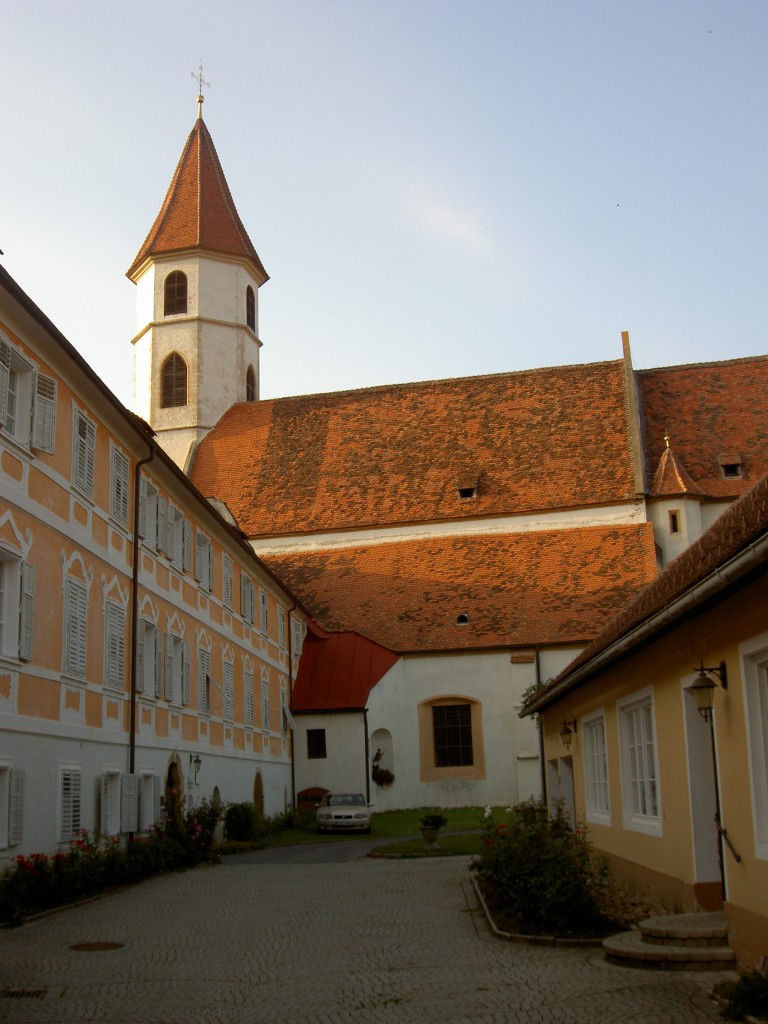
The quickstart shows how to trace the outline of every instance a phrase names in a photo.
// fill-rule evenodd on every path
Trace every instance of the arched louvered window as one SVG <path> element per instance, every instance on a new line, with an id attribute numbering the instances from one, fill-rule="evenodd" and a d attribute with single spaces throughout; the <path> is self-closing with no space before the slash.
<path id="1" fill-rule="evenodd" d="M 256 389 L 256 379 L 255 372 L 252 366 L 249 365 L 246 376 L 246 402 L 253 402 L 257 400 Z"/>
<path id="2" fill-rule="evenodd" d="M 256 313 L 255 294 L 253 288 L 249 285 L 246 291 L 246 316 L 247 326 L 255 332 L 256 328 Z"/>
<path id="3" fill-rule="evenodd" d="M 187 313 L 187 277 L 182 271 L 173 271 L 166 277 L 164 285 L 164 315 Z"/>
<path id="4" fill-rule="evenodd" d="M 178 407 L 187 406 L 187 365 L 180 353 L 174 352 L 167 357 L 162 366 L 161 375 L 162 392 L 161 403 L 162 408 Z"/>

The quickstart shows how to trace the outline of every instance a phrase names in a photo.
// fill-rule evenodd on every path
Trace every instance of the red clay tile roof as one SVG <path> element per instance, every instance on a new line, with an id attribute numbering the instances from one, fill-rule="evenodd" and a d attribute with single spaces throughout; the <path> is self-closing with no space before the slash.
<path id="1" fill-rule="evenodd" d="M 608 618 L 657 573 L 652 526 L 647 523 L 633 526 L 597 527 L 500 535 L 474 535 L 265 555 L 266 564 L 302 602 L 313 618 L 329 631 L 353 630 L 396 652 L 476 649 L 504 646 L 516 647 L 587 642 Z M 457 625 L 458 615 L 468 615 L 467 625 Z"/>
<path id="2" fill-rule="evenodd" d="M 569 676 L 658 613 L 754 543 L 768 531 L 768 475 L 749 491 L 725 510 L 710 528 L 679 556 L 668 565 L 655 580 L 642 589 L 626 607 L 607 623 L 597 636 L 585 649 L 536 699 L 536 706 L 546 707 L 548 693 L 557 689 L 560 693 Z M 723 588 L 728 583 L 723 578 Z M 622 653 L 629 649 L 624 646 Z"/>
<path id="3" fill-rule="evenodd" d="M 199 118 L 188 138 L 161 209 L 152 228 L 127 273 L 130 279 L 147 257 L 198 248 L 244 259 L 255 265 L 256 276 L 262 284 L 268 276 L 237 212 L 211 137 L 203 120 Z"/>
<path id="4" fill-rule="evenodd" d="M 636 371 L 640 401 L 646 471 L 650 474 L 660 461 L 665 445 L 665 434 L 694 482 L 714 499 L 736 498 L 750 488 L 768 469 L 768 355 L 713 363 L 678 366 L 657 369 Z M 740 454 L 743 460 L 743 479 L 724 479 L 718 455 L 726 451 Z"/>
<path id="5" fill-rule="evenodd" d="M 200 444 L 190 477 L 207 496 L 225 498 L 241 529 L 252 537 L 483 517 L 631 501 L 635 496 L 623 361 L 618 361 L 288 398 L 235 405 Z M 459 486 L 469 486 L 477 480 L 476 497 L 460 498 Z"/>
<path id="6" fill-rule="evenodd" d="M 309 621 L 291 702 L 292 710 L 296 712 L 361 709 L 365 707 L 370 691 L 398 660 L 398 655 L 362 636 L 349 632 L 329 634 Z"/>
<path id="7" fill-rule="evenodd" d="M 666 447 L 663 452 L 652 483 L 650 491 L 651 496 L 658 497 L 686 494 L 704 495 L 704 491 L 694 482 L 685 468 L 670 447 Z"/>

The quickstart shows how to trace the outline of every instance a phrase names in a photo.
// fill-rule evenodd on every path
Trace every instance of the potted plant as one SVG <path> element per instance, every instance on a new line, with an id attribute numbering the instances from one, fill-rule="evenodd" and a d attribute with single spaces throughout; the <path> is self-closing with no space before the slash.
<path id="1" fill-rule="evenodd" d="M 434 845 L 439 835 L 440 828 L 447 824 L 447 819 L 442 815 L 438 813 L 430 813 L 422 817 L 419 822 L 421 834 L 427 844 L 430 846 Z"/>

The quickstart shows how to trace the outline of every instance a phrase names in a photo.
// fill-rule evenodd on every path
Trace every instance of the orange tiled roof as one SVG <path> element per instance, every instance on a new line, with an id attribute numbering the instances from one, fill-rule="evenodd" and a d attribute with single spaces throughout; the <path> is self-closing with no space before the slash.
<path id="1" fill-rule="evenodd" d="M 640 401 L 646 468 L 649 473 L 658 465 L 665 447 L 665 433 L 693 482 L 714 499 L 732 499 L 743 493 L 768 470 L 768 355 L 713 363 L 688 365 L 636 371 Z M 743 479 L 723 478 L 719 457 L 722 452 L 738 453 L 742 457 Z"/>
<path id="2" fill-rule="evenodd" d="M 690 475 L 670 447 L 666 447 L 663 452 L 652 483 L 650 491 L 651 496 L 658 497 L 686 494 L 704 495 L 704 491 L 693 481 Z"/>
<path id="3" fill-rule="evenodd" d="M 365 708 L 370 691 L 398 660 L 397 655 L 363 636 L 349 632 L 329 634 L 309 621 L 291 702 L 292 709 L 296 712 L 360 709 Z"/>
<path id="4" fill-rule="evenodd" d="M 269 278 L 237 212 L 210 134 L 203 120 L 199 118 L 188 138 L 161 209 L 148 235 L 127 273 L 131 279 L 142 263 L 149 257 L 197 248 L 245 259 L 255 265 L 256 275 L 261 284 Z"/>
<path id="5" fill-rule="evenodd" d="M 206 496 L 225 497 L 242 530 L 253 537 L 503 515 L 629 501 L 635 497 L 623 362 L 617 361 L 287 398 L 237 405 L 228 411 L 200 445 L 190 476 Z M 475 497 L 460 498 L 459 487 L 477 486 Z"/>
<path id="6" fill-rule="evenodd" d="M 486 534 L 276 554 L 263 557 L 267 565 L 301 601 L 313 618 L 329 631 L 355 631 L 396 652 L 450 650 L 585 642 L 657 572 L 652 527 L 646 523 L 633 526 L 596 527 L 499 535 Z M 459 615 L 468 615 L 467 625 L 456 624 Z"/>
<path id="7" fill-rule="evenodd" d="M 607 650 L 615 643 L 663 610 L 768 532 L 768 475 L 722 513 L 711 527 L 665 568 L 657 578 L 642 589 L 601 631 L 585 649 L 542 693 L 535 703 L 535 711 L 545 707 L 568 687 L 567 679 L 576 670 Z"/>

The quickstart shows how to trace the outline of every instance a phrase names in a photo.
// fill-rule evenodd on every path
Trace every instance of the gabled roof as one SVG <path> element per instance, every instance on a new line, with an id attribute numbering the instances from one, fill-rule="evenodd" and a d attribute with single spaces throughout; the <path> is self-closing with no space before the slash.
<path id="1" fill-rule="evenodd" d="M 712 499 L 732 499 L 744 493 L 768 470 L 768 355 L 719 362 L 678 366 L 636 371 L 646 470 L 650 474 L 659 463 L 665 448 L 665 434 L 694 483 Z M 719 457 L 722 452 L 738 453 L 742 460 L 743 478 L 724 478 Z"/>
<path id="2" fill-rule="evenodd" d="M 128 278 L 134 279 L 141 265 L 150 258 L 191 249 L 200 249 L 246 260 L 252 265 L 256 277 L 261 284 L 269 278 L 237 212 L 209 131 L 200 116 L 188 138 L 161 209 L 149 233 L 127 273 Z"/>
<path id="3" fill-rule="evenodd" d="M 190 476 L 205 495 L 225 497 L 242 530 L 251 538 L 508 515 L 632 501 L 636 497 L 628 419 L 624 363 L 616 361 L 244 403 L 231 408 L 200 444 Z M 458 489 L 475 486 L 474 496 L 461 497 Z"/>
<path id="4" fill-rule="evenodd" d="M 690 475 L 670 447 L 665 447 L 651 485 L 650 493 L 651 497 L 659 497 L 689 494 L 700 496 L 705 493 L 692 479 Z"/>
<path id="5" fill-rule="evenodd" d="M 364 637 L 352 632 L 329 634 L 310 620 L 307 624 L 307 630 L 291 701 L 292 710 L 298 713 L 316 711 L 362 710 L 366 705 L 370 691 L 398 660 L 398 655 Z"/>
<path id="6" fill-rule="evenodd" d="M 738 584 L 745 574 L 768 560 L 768 475 L 725 510 L 712 526 L 631 600 L 624 609 L 609 621 L 586 649 L 525 708 L 526 715 L 541 710 L 615 660 L 629 652 L 633 647 L 646 642 L 693 609 Z"/>
<path id="7" fill-rule="evenodd" d="M 263 559 L 297 596 L 316 622 L 329 631 L 354 631 L 397 653 L 584 643 L 656 573 L 655 547 L 650 523 L 627 526 L 578 528 L 499 535 L 480 534 L 266 555 Z M 459 616 L 468 616 L 466 624 L 457 623 Z"/>

